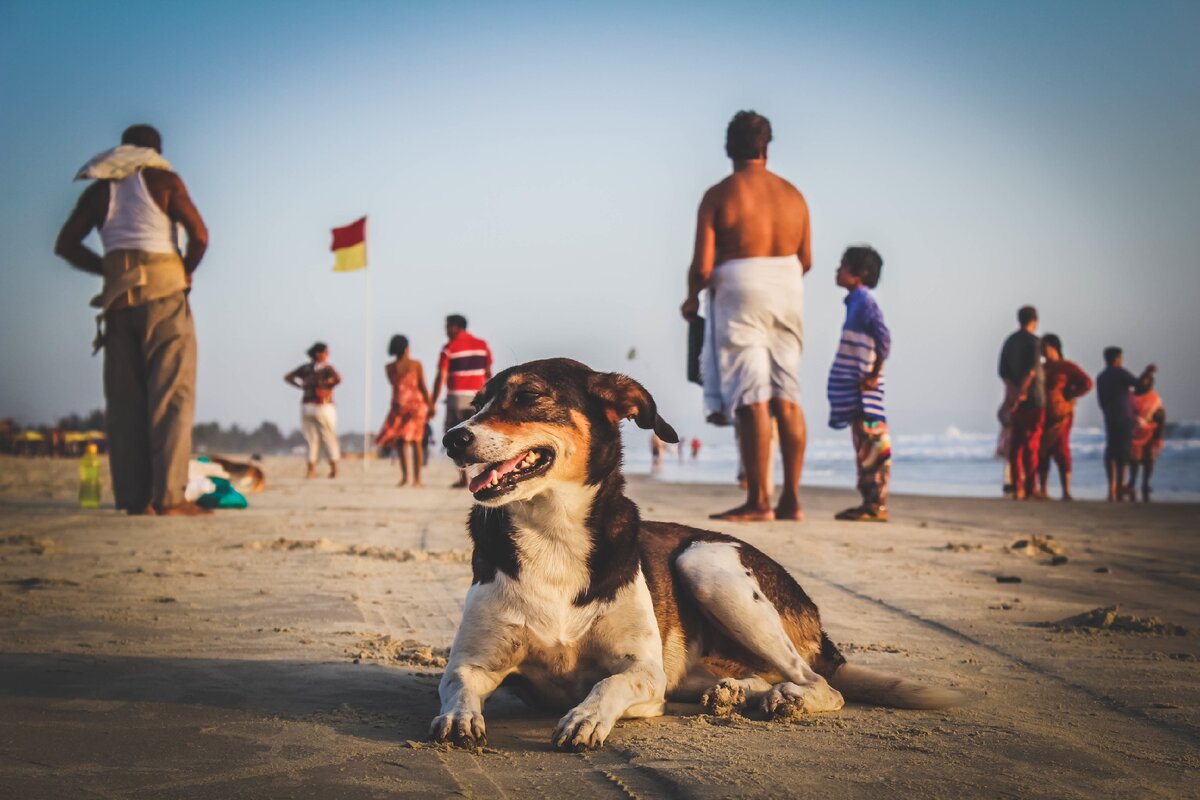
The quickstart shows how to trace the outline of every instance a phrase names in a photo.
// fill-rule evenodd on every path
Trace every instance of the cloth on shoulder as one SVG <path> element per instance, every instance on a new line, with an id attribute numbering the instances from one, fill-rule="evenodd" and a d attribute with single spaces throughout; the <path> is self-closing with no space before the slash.
<path id="1" fill-rule="evenodd" d="M 731 421 L 738 408 L 777 398 L 800 403 L 799 369 L 803 348 L 803 271 L 795 255 L 736 259 L 724 262 L 715 268 L 712 276 L 707 330 L 701 361 L 706 414 L 719 413 Z"/>
<path id="2" fill-rule="evenodd" d="M 173 172 L 172 164 L 154 149 L 132 145 L 120 145 L 93 156 L 76 174 L 74 180 L 120 180 L 143 168 L 151 167 Z"/>

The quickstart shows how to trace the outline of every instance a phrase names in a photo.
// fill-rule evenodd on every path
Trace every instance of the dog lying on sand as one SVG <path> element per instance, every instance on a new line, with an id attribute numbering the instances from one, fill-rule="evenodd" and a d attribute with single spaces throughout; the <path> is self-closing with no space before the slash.
<path id="1" fill-rule="evenodd" d="M 679 437 L 658 414 L 654 400 L 638 382 L 619 374 L 595 372 L 575 360 L 553 359 L 518 365 L 494 376 L 475 399 L 476 414 L 445 434 L 443 442 L 452 458 L 466 471 L 476 503 L 470 514 L 473 581 L 440 688 L 441 710 L 430 726 L 433 740 L 471 747 L 486 743 L 483 703 L 502 683 L 533 704 L 566 711 L 552 735 L 554 746 L 570 751 L 601 747 L 618 718 L 660 716 L 668 699 L 737 708 L 756 702 L 769 715 L 837 711 L 846 699 L 905 708 L 940 708 L 959 702 L 959 694 L 850 665 L 822 630 L 816 606 L 783 568 L 756 548 L 731 536 L 670 523 L 641 521 L 637 506 L 622 493 L 620 423 L 627 418 L 671 443 Z"/>

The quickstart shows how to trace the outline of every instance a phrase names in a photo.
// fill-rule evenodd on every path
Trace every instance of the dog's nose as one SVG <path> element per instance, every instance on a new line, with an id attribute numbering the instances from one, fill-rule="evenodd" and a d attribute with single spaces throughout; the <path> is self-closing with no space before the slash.
<path id="1" fill-rule="evenodd" d="M 448 455 L 453 459 L 458 459 L 463 455 L 467 447 L 474 441 L 475 437 L 473 433 L 467 428 L 463 427 L 456 427 L 447 432 L 443 438 L 442 443 L 446 450 Z"/>

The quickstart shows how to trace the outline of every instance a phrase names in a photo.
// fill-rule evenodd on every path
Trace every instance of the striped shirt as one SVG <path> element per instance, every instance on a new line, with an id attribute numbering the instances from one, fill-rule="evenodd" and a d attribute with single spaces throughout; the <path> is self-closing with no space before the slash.
<path id="1" fill-rule="evenodd" d="M 492 355 L 486 342 L 462 330 L 457 336 L 443 347 L 439 359 L 439 372 L 445 372 L 447 376 L 447 390 L 449 395 L 474 395 L 483 388 L 492 364 Z"/>
<path id="2" fill-rule="evenodd" d="M 847 313 L 838 350 L 830 372 L 827 391 L 830 405 L 830 427 L 843 428 L 860 418 L 870 421 L 886 421 L 884 406 L 884 379 L 881 371 L 877 389 L 865 391 L 860 389 L 860 380 L 871 372 L 877 359 L 886 360 L 890 351 L 891 339 L 881 311 L 866 287 L 858 287 L 845 298 Z"/>

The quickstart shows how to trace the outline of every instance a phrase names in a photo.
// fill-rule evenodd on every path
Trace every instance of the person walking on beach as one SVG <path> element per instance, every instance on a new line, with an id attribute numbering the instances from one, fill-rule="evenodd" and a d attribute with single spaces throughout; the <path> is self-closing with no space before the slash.
<path id="1" fill-rule="evenodd" d="M 886 522 L 888 518 L 887 499 L 890 480 L 891 446 L 884 406 L 884 364 L 890 353 L 891 339 L 881 311 L 869 290 L 877 287 L 883 263 L 879 254 L 870 246 L 855 246 L 845 251 L 836 274 L 837 285 L 847 290 L 846 317 L 837 354 L 830 372 L 827 389 L 830 406 L 830 428 L 851 428 L 858 475 L 857 485 L 862 498 L 861 505 L 837 513 L 834 518 L 846 521 Z"/>
<path id="2" fill-rule="evenodd" d="M 1047 496 L 1049 474 L 1052 462 L 1058 466 L 1062 488 L 1062 500 L 1072 500 L 1071 489 L 1072 460 L 1070 448 L 1070 434 L 1073 426 L 1075 406 L 1079 398 L 1091 391 L 1093 384 L 1091 378 L 1077 364 L 1064 358 L 1061 339 L 1056 334 L 1047 334 L 1041 339 L 1044 362 L 1043 369 L 1046 395 L 1044 428 L 1039 449 L 1039 490 L 1042 497 Z"/>
<path id="3" fill-rule="evenodd" d="M 768 119 L 752 111 L 738 111 L 726 129 L 726 152 L 733 163 L 733 173 L 706 192 L 699 206 L 694 253 L 688 276 L 688 291 L 680 311 L 688 322 L 698 317 L 700 293 L 709 287 L 709 312 L 702 376 L 709 419 L 723 425 L 736 420 L 739 445 L 748 485 L 745 503 L 711 517 L 734 521 L 801 520 L 799 491 L 806 441 L 805 419 L 800 403 L 799 368 L 803 344 L 803 276 L 811 267 L 811 238 L 809 213 L 805 198 L 793 185 L 767 170 L 767 149 L 773 133 Z M 777 506 L 771 506 L 771 417 L 778 422 L 785 483 Z"/>
<path id="4" fill-rule="evenodd" d="M 340 376 L 329 362 L 329 348 L 324 342 L 316 342 L 306 352 L 310 361 L 287 374 L 284 378 L 286 383 L 302 390 L 301 411 L 302 430 L 308 446 L 306 478 L 315 478 L 317 464 L 322 448 L 330 466 L 329 478 L 336 478 L 340 449 L 336 431 L 336 408 L 333 401 L 333 390 L 341 381 Z"/>
<path id="5" fill-rule="evenodd" d="M 1156 461 L 1163 447 L 1166 425 L 1166 416 L 1161 397 L 1154 388 L 1154 378 L 1152 375 L 1133 395 L 1134 429 L 1131 446 L 1130 478 L 1127 491 L 1131 498 L 1136 497 L 1136 488 L 1140 469 L 1142 477 L 1142 502 L 1150 502 L 1151 490 L 1150 483 Z"/>
<path id="6" fill-rule="evenodd" d="M 189 298 L 192 277 L 209 243 L 207 229 L 183 182 L 162 155 L 161 134 L 152 126 L 140 124 L 124 130 L 120 146 L 97 155 L 76 175 L 77 180 L 92 179 L 58 236 L 54 252 L 79 270 L 103 277 L 103 290 L 91 303 L 100 309 L 95 347 L 104 349 L 103 376 L 110 464 L 116 507 L 132 515 L 192 516 L 212 513 L 184 499 L 191 453 L 196 373 L 196 339 Z M 92 229 L 98 229 L 104 253 L 101 257 L 83 243 Z M 177 225 L 187 234 L 187 246 L 181 256 L 176 237 Z"/>
<path id="7" fill-rule="evenodd" d="M 1120 347 L 1110 346 L 1104 350 L 1105 369 L 1098 375 L 1095 382 L 1098 400 L 1104 417 L 1106 434 L 1105 467 L 1108 486 L 1107 499 L 1111 502 L 1123 501 L 1132 490 L 1126 483 L 1126 474 L 1131 461 L 1135 419 L 1133 399 L 1133 391 L 1150 385 L 1156 368 L 1154 364 L 1148 365 L 1140 377 L 1136 377 L 1123 367 L 1123 352 Z"/>
<path id="8" fill-rule="evenodd" d="M 444 385 L 447 391 L 444 433 L 472 416 L 474 412 L 472 404 L 474 396 L 481 390 L 492 374 L 492 356 L 487 342 L 467 332 L 467 319 L 458 313 L 447 316 L 445 329 L 448 341 L 440 353 L 438 369 L 430 402 L 430 414 L 434 414 L 434 407 Z M 459 479 L 452 488 L 463 488 L 467 486 L 465 472 L 459 470 Z"/>
<path id="9" fill-rule="evenodd" d="M 427 419 L 432 403 L 426 387 L 422 363 L 410 357 L 409 342 L 404 335 L 394 335 L 390 341 L 388 351 L 395 359 L 387 365 L 385 370 L 392 392 L 390 411 L 376 440 L 378 446 L 396 446 L 399 454 L 401 477 L 398 486 L 406 486 L 412 474 L 412 487 L 422 487 L 421 474 L 423 463 L 423 444 Z"/>
<path id="10" fill-rule="evenodd" d="M 1038 324 L 1037 310 L 1032 306 L 1025 306 L 1018 310 L 1019 329 L 1006 339 L 1000 355 L 999 374 L 1005 383 L 1006 397 L 1001 410 L 1002 418 L 1006 416 L 1011 427 L 1008 452 L 1015 500 L 1038 497 L 1038 460 L 1044 421 L 1045 396 L 1040 341 L 1035 332 Z"/>

